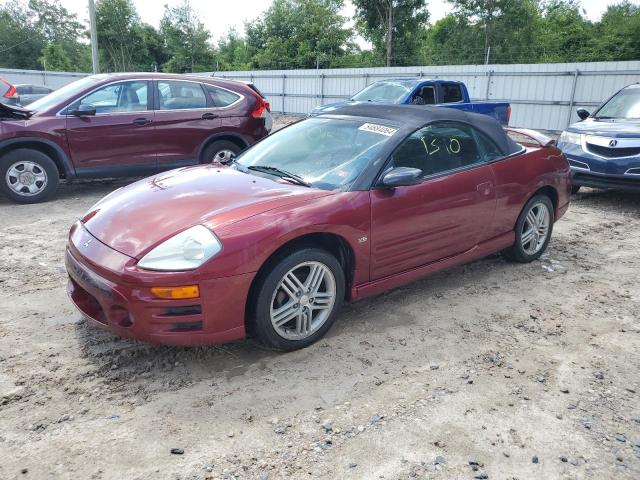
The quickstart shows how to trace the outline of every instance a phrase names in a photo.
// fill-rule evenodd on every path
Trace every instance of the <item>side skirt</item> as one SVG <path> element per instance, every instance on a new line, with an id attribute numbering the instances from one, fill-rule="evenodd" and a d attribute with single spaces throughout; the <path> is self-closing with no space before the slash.
<path id="1" fill-rule="evenodd" d="M 435 262 L 370 282 L 354 286 L 351 289 L 350 301 L 356 301 L 401 286 L 442 270 L 455 266 L 467 263 L 501 251 L 513 245 L 515 241 L 515 232 L 511 231 L 482 243 L 461 254 L 439 260 Z"/>

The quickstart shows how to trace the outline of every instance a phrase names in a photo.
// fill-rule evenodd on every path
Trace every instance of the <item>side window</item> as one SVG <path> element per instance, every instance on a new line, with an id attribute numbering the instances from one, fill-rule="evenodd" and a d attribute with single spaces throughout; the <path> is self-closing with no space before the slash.
<path id="1" fill-rule="evenodd" d="M 211 85 L 206 85 L 207 92 L 208 92 L 213 102 L 216 107 L 225 107 L 231 105 L 236 102 L 241 98 L 240 95 L 225 89 L 219 88 L 215 86 Z"/>
<path id="2" fill-rule="evenodd" d="M 32 88 L 32 86 L 28 85 L 24 85 L 22 86 L 16 86 L 17 93 L 20 95 L 28 95 L 33 93 Z"/>
<path id="3" fill-rule="evenodd" d="M 48 94 L 52 92 L 53 90 L 49 88 L 45 87 L 33 86 L 32 89 L 32 93 L 37 94 Z"/>
<path id="4" fill-rule="evenodd" d="M 161 110 L 179 110 L 205 108 L 208 106 L 205 94 L 199 83 L 192 82 L 176 81 L 166 80 L 168 81 L 158 81 L 159 103 Z"/>
<path id="5" fill-rule="evenodd" d="M 392 158 L 392 166 L 417 168 L 423 171 L 423 177 L 434 175 L 472 165 L 481 162 L 483 158 L 474 137 L 472 127 L 452 122 L 443 122 L 430 125 L 415 132 L 404 141 L 395 151 Z"/>
<path id="6" fill-rule="evenodd" d="M 88 104 L 93 105 L 96 109 L 96 113 L 118 113 L 142 111 L 147 110 L 148 104 L 148 81 L 130 81 L 111 84 L 97 90 L 80 100 L 79 104 Z"/>
<path id="7" fill-rule="evenodd" d="M 491 161 L 505 156 L 499 149 L 494 142 L 484 135 L 476 131 L 476 137 L 481 147 L 486 161 Z"/>
<path id="8" fill-rule="evenodd" d="M 423 86 L 419 91 L 413 98 L 411 103 L 415 105 L 432 105 L 436 103 L 435 96 L 435 90 L 433 86 Z"/>
<path id="9" fill-rule="evenodd" d="M 443 103 L 452 103 L 461 102 L 463 99 L 462 93 L 460 85 L 456 84 L 448 84 L 444 83 L 446 84 L 442 84 L 443 94 Z"/>

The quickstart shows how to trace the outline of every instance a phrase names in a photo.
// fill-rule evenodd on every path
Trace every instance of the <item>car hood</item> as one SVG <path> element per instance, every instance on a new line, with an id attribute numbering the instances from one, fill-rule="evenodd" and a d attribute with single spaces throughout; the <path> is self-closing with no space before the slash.
<path id="1" fill-rule="evenodd" d="M 622 120 L 610 121 L 590 119 L 570 125 L 568 130 L 572 132 L 599 136 L 603 136 L 615 138 L 640 138 L 640 121 Z"/>
<path id="2" fill-rule="evenodd" d="M 33 112 L 25 108 L 18 106 L 5 104 L 0 102 L 0 118 L 22 119 L 26 119 L 30 118 L 33 114 Z"/>
<path id="3" fill-rule="evenodd" d="M 118 251 L 133 258 L 140 258 L 159 243 L 186 229 L 199 224 L 205 225 L 212 230 L 288 204 L 295 204 L 328 195 L 332 192 L 284 183 L 250 174 L 240 172 L 232 168 L 204 165 L 178 169 L 144 179 L 115 191 L 94 205 L 82 220 L 87 230 L 101 242 Z"/>

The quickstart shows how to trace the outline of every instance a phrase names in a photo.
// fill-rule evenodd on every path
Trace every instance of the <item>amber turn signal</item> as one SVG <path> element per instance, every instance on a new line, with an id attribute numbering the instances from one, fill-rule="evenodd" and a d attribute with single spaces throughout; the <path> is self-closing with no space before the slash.
<path id="1" fill-rule="evenodd" d="M 168 287 L 151 287 L 151 294 L 157 298 L 164 299 L 190 299 L 199 297 L 199 289 L 198 285 L 186 285 L 188 286 Z"/>

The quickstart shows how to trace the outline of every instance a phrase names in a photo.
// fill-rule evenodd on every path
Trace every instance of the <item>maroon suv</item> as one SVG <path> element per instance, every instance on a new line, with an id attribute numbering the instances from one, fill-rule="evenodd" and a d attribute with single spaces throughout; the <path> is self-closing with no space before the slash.
<path id="1" fill-rule="evenodd" d="M 216 161 L 226 163 L 241 151 L 267 135 L 271 127 L 269 105 L 256 90 L 243 83 L 207 77 L 140 73 L 89 76 L 72 83 L 29 105 L 28 110 L 0 104 L 0 192 L 16 202 L 35 203 L 44 200 L 55 191 L 60 179 L 141 176 L 186 165 Z"/>

